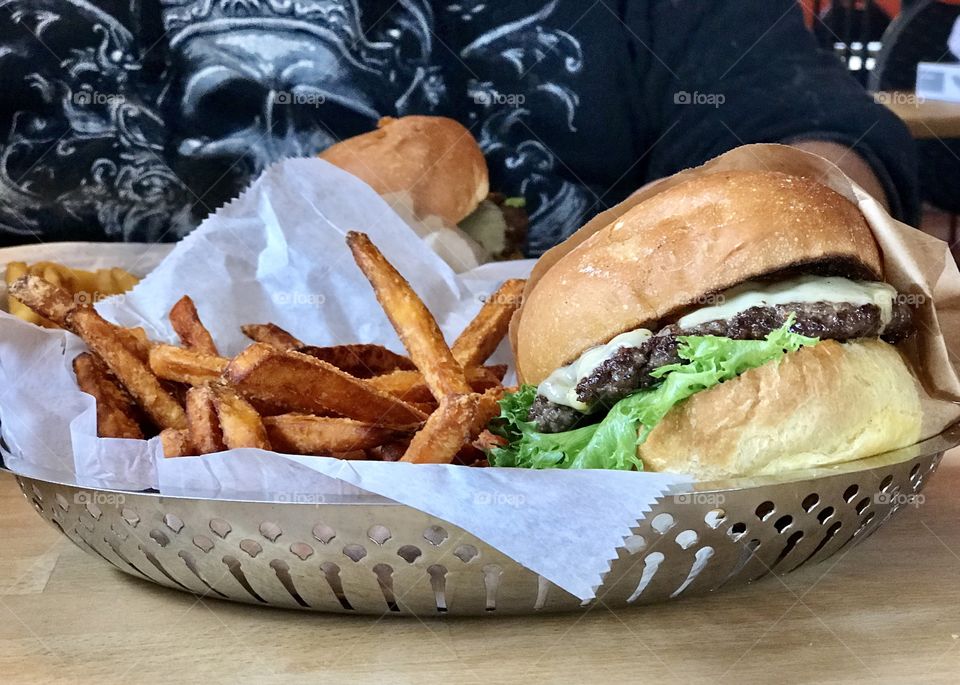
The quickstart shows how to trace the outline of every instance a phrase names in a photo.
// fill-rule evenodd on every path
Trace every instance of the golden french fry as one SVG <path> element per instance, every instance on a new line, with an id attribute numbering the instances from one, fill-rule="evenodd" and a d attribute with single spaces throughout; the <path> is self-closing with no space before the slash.
<path id="1" fill-rule="evenodd" d="M 112 373 L 126 390 L 130 393 L 153 423 L 160 428 L 180 428 L 186 426 L 186 418 L 182 407 L 153 374 L 135 352 L 129 350 L 130 340 L 135 338 L 102 318 L 91 306 L 78 304 L 67 291 L 51 284 L 36 276 L 28 275 L 11 284 L 11 292 L 36 311 L 80 336 L 92 351 L 106 363 Z"/>
<path id="2" fill-rule="evenodd" d="M 100 291 L 106 294 L 113 294 L 125 292 L 131 289 L 139 283 L 139 278 L 121 268 L 115 267 L 114 268 L 106 269 L 95 272 L 95 277 L 99 277 L 98 283 L 100 287 Z"/>
<path id="3" fill-rule="evenodd" d="M 271 446 L 261 417 L 251 404 L 234 389 L 218 382 L 209 386 L 213 392 L 213 398 L 222 433 L 223 441 L 228 449 L 248 447 L 270 450 Z"/>
<path id="4" fill-rule="evenodd" d="M 28 274 L 28 267 L 25 262 L 15 261 L 7 264 L 5 275 L 5 280 L 8 285 L 12 283 L 21 277 Z"/>
<path id="5" fill-rule="evenodd" d="M 22 262 L 12 262 L 7 265 L 6 274 L 6 283 L 10 284 L 26 275 L 36 276 L 64 289 L 75 299 L 81 303 L 92 304 L 103 297 L 124 292 L 135 285 L 140 279 L 121 269 L 102 269 L 94 272 L 70 268 L 54 262 L 38 262 L 32 265 L 28 265 Z M 10 313 L 29 322 L 48 327 L 63 327 L 39 315 L 32 308 L 23 306 L 16 298 L 11 298 L 8 309 Z"/>
<path id="6" fill-rule="evenodd" d="M 222 451 L 226 448 L 218 415 L 214 400 L 214 393 L 210 386 L 191 387 L 186 394 L 186 406 L 187 424 L 190 443 L 195 447 L 197 454 L 207 454 Z"/>
<path id="7" fill-rule="evenodd" d="M 131 398 L 110 375 L 106 365 L 91 353 L 86 352 L 77 356 L 72 362 L 78 385 L 82 391 L 93 396 L 96 400 L 97 422 L 97 432 L 99 437 L 106 437 L 140 439 L 144 437 L 137 418 L 137 410 Z"/>
<path id="8" fill-rule="evenodd" d="M 166 458 L 192 456 L 200 454 L 190 440 L 188 429 L 171 429 L 163 429 L 159 434 L 162 450 Z"/>
<path id="9" fill-rule="evenodd" d="M 210 355 L 218 355 L 218 351 L 211 335 L 201 321 L 194 303 L 189 296 L 184 295 L 171 309 L 168 316 L 172 326 L 186 348 L 198 352 Z"/>
<path id="10" fill-rule="evenodd" d="M 76 285 L 75 279 L 69 278 L 61 278 L 60 273 L 50 263 L 42 266 L 38 265 L 37 274 L 45 280 L 59 287 L 63 287 L 70 292 L 77 292 L 70 287 Z M 64 284 L 64 280 L 68 280 L 68 284 Z"/>
<path id="11" fill-rule="evenodd" d="M 375 447 L 404 436 L 402 432 L 373 424 L 345 418 L 319 417 L 314 415 L 293 413 L 264 418 L 263 422 L 272 445 L 278 451 L 294 454 L 329 456 L 336 454 L 348 453 Z"/>
<path id="12" fill-rule="evenodd" d="M 429 418 L 421 430 L 415 434 L 401 461 L 417 463 L 450 463 L 462 448 L 476 438 L 491 420 L 500 413 L 497 401 L 500 391 L 495 389 L 483 394 L 452 395 L 441 399 L 438 408 Z"/>
<path id="13" fill-rule="evenodd" d="M 391 322 L 413 362 L 423 375 L 427 385 L 436 399 L 441 402 L 447 395 L 470 395 L 470 389 L 461 367 L 449 349 L 433 316 L 407 282 L 385 258 L 364 233 L 348 232 L 347 241 L 356 262 L 371 284 L 381 305 Z"/>
<path id="14" fill-rule="evenodd" d="M 158 344 L 152 347 L 149 352 L 149 365 L 151 369 L 159 378 L 184 383 L 195 386 L 218 380 L 230 361 L 226 358 L 202 353 L 170 345 Z"/>
<path id="15" fill-rule="evenodd" d="M 303 346 L 295 350 L 326 362 L 357 378 L 369 378 L 401 369 L 406 370 L 416 370 L 414 364 L 406 357 L 396 353 L 382 346 L 374 344 L 347 344 L 327 347 Z"/>
<path id="16" fill-rule="evenodd" d="M 373 386 L 411 403 L 429 402 L 433 400 L 433 396 L 419 371 L 399 370 L 371 378 L 367 381 Z M 470 368 L 466 370 L 466 378 L 474 392 L 484 392 L 489 389 L 498 386 L 506 369 L 504 365 Z"/>
<path id="17" fill-rule="evenodd" d="M 288 412 L 321 413 L 331 412 L 342 416 L 394 428 L 407 428 L 418 425 L 426 419 L 425 414 L 387 393 L 377 390 L 366 381 L 354 378 L 325 362 L 297 352 L 279 350 L 263 343 L 254 343 L 231 361 L 223 373 L 223 378 L 245 396 L 274 405 L 286 407 Z"/>
<path id="18" fill-rule="evenodd" d="M 451 348 L 453 355 L 464 369 L 481 365 L 495 350 L 507 332 L 511 316 L 519 307 L 525 282 L 521 279 L 511 279 L 504 282 L 497 291 L 488 297 L 477 315 L 458 336 Z"/>
<path id="19" fill-rule="evenodd" d="M 272 323 L 264 324 L 248 324 L 241 326 L 241 330 L 247 337 L 256 342 L 268 344 L 282 350 L 296 349 L 302 347 L 304 343 L 288 332 L 280 327 Z"/>

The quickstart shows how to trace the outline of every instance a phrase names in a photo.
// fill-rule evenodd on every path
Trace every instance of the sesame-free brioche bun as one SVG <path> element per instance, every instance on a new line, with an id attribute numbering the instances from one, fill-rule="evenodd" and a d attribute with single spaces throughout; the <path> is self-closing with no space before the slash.
<path id="1" fill-rule="evenodd" d="M 400 118 L 383 117 L 376 130 L 343 140 L 320 153 L 319 157 L 357 176 L 381 195 L 408 193 L 413 214 L 418 218 L 437 216 L 448 226 L 454 226 L 473 211 L 489 193 L 488 169 L 483 155 L 472 134 L 458 122 L 444 117 L 409 116 Z"/>
<path id="2" fill-rule="evenodd" d="M 519 376 L 524 383 L 538 384 L 555 369 L 574 360 L 588 348 L 607 342 L 617 334 L 641 327 L 653 329 L 717 293 L 742 282 L 783 272 L 834 275 L 882 281 L 881 255 L 870 229 L 857 207 L 835 191 L 808 178 L 767 171 L 725 171 L 703 175 L 670 188 L 634 206 L 613 223 L 598 231 L 557 260 L 526 293 L 523 305 L 516 315 L 514 351 Z"/>
<path id="3" fill-rule="evenodd" d="M 736 378 L 696 394 L 669 412 L 637 450 L 647 470 L 689 473 L 704 481 L 738 476 L 771 475 L 793 470 L 852 461 L 912 444 L 920 440 L 922 428 L 921 389 L 894 346 L 878 340 L 845 343 L 827 341 L 788 354 L 779 362 L 772 362 L 750 370 Z"/>

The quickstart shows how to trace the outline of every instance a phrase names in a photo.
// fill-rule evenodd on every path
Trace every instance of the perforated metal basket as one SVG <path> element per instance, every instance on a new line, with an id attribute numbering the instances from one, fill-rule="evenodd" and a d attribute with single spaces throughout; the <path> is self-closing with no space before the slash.
<path id="1" fill-rule="evenodd" d="M 310 504 L 209 500 L 87 489 L 18 476 L 24 494 L 41 516 L 84 550 L 124 572 L 178 590 L 253 604 L 334 612 L 407 615 L 522 613 L 583 609 L 587 605 L 457 527 L 403 505 L 377 503 Z M 912 447 L 854 463 L 783 476 L 700 484 L 696 489 L 661 498 L 619 550 L 597 594 L 608 606 L 649 603 L 749 582 L 820 561 L 870 535 L 901 507 L 921 502 L 920 490 L 938 465 L 944 451 L 960 443 L 960 428 L 954 427 L 943 434 Z"/>

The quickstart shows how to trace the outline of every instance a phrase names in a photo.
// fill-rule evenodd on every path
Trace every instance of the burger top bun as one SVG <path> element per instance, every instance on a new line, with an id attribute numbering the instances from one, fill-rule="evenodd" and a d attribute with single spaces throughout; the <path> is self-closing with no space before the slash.
<path id="1" fill-rule="evenodd" d="M 641 327 L 655 329 L 659 321 L 710 302 L 709 296 L 745 281 L 782 272 L 814 273 L 882 281 L 881 255 L 870 229 L 857 207 L 840 194 L 810 179 L 776 172 L 739 170 L 706 174 L 668 189 L 639 204 L 568 252 L 547 270 L 527 294 L 517 315 L 514 352 L 521 381 L 536 385 L 557 368 L 572 361 L 590 347 L 607 342 L 617 334 Z"/>
<path id="2" fill-rule="evenodd" d="M 376 130 L 347 139 L 333 145 L 321 153 L 320 157 L 360 178 L 380 194 L 408 193 L 413 212 L 419 219 L 438 215 L 447 226 L 454 226 L 473 211 L 489 193 L 488 169 L 482 153 L 471 133 L 459 123 L 449 118 L 424 116 L 409 116 L 400 118 L 383 117 Z"/>

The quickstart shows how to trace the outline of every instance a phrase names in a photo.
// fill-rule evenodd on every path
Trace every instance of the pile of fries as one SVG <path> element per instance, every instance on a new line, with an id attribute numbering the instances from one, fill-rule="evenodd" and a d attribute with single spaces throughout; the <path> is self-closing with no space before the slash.
<path id="1" fill-rule="evenodd" d="M 307 345 L 274 324 L 249 324 L 241 329 L 254 343 L 231 359 L 222 356 L 189 297 L 182 297 L 168 315 L 182 346 L 149 341 L 142 329 L 122 328 L 102 319 L 89 302 L 79 302 L 66 290 L 36 275 L 26 274 L 10 285 L 10 293 L 40 316 L 80 336 L 90 349 L 72 362 L 80 389 L 96 398 L 99 436 L 142 439 L 159 433 L 165 457 L 207 454 L 233 448 L 252 447 L 284 453 L 427 463 L 484 464 L 486 458 L 475 442 L 489 421 L 498 414 L 505 366 L 483 366 L 504 336 L 511 316 L 519 305 L 524 281 L 507 280 L 449 348 L 433 316 L 410 286 L 363 233 L 350 232 L 346 241 L 407 351 L 407 357 L 372 343 L 317 347 Z"/>
<path id="2" fill-rule="evenodd" d="M 71 268 L 55 262 L 43 261 L 31 265 L 21 262 L 11 262 L 7 264 L 5 277 L 8 286 L 24 276 L 29 275 L 39 276 L 45 280 L 64 289 L 80 302 L 94 303 L 105 297 L 126 292 L 135 286 L 139 281 L 137 277 L 120 268 L 113 268 L 90 271 Z M 31 323 L 46 327 L 55 328 L 55 323 L 41 316 L 15 298 L 11 297 L 8 304 L 9 313 Z"/>

